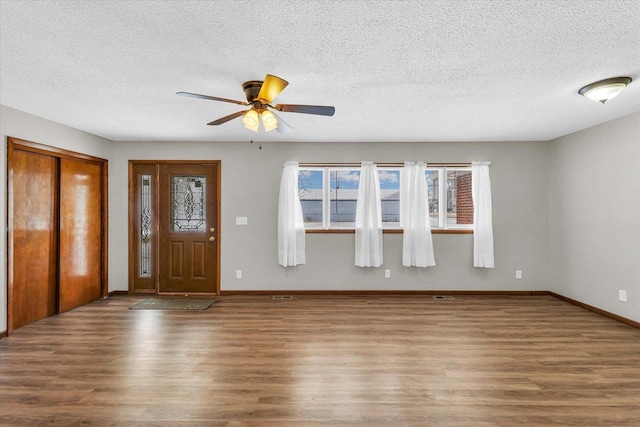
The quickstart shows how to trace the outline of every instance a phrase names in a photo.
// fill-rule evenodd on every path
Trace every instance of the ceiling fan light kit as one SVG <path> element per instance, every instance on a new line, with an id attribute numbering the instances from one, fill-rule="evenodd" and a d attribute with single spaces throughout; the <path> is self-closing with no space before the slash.
<path id="1" fill-rule="evenodd" d="M 262 112 L 261 116 L 263 124 L 264 127 L 266 132 L 268 132 L 278 127 L 278 122 L 274 115 L 271 111 L 267 110 L 266 110 Z"/>
<path id="2" fill-rule="evenodd" d="M 259 128 L 259 119 L 258 114 L 255 110 L 251 109 L 245 113 L 242 121 L 243 121 L 245 127 L 255 132 L 258 132 Z"/>
<path id="3" fill-rule="evenodd" d="M 598 81 L 585 86 L 580 89 L 578 93 L 586 98 L 595 102 L 604 103 L 618 95 L 632 80 L 630 77 L 616 77 Z"/>
<path id="4" fill-rule="evenodd" d="M 260 118 L 266 133 L 276 128 L 280 134 L 288 132 L 293 129 L 272 111 L 302 113 L 316 115 L 333 116 L 335 108 L 331 106 L 288 104 L 282 104 L 272 105 L 273 100 L 286 88 L 289 82 L 276 76 L 267 74 L 264 81 L 251 80 L 242 84 L 247 102 L 187 92 L 178 92 L 176 95 L 236 104 L 252 107 L 248 110 L 239 111 L 208 123 L 208 125 L 219 125 L 238 117 L 242 116 L 244 127 L 255 132 L 259 131 Z"/>

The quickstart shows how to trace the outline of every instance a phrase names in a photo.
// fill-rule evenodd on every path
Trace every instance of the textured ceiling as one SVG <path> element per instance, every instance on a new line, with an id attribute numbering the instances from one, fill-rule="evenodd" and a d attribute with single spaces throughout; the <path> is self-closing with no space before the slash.
<path id="1" fill-rule="evenodd" d="M 548 140 L 640 110 L 640 2 L 623 0 L 405 1 L 302 1 L 298 0 L 254 1 L 1 1 L 0 103 L 113 140 L 145 140 L 262 141 L 425 141 Z M 287 134 L 250 132 L 238 118 L 219 127 L 205 124 L 243 108 L 233 104 L 179 97 L 174 94 L 180 90 L 243 100 L 242 81 L 263 79 L 268 72 L 290 81 L 285 91 L 276 99 L 277 103 L 334 105 L 337 113 L 332 117 L 280 113 L 294 131 Z M 579 87 L 600 79 L 624 75 L 634 78 L 632 84 L 616 98 L 603 106 L 577 95 Z"/>

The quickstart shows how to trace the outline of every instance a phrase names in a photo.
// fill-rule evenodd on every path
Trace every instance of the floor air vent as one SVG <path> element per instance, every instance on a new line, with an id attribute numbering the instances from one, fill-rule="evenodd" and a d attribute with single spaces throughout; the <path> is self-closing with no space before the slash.
<path id="1" fill-rule="evenodd" d="M 275 295 L 277 296 L 272 296 L 272 300 L 293 300 L 294 298 L 294 296 L 290 295 Z"/>
<path id="2" fill-rule="evenodd" d="M 434 295 L 433 298 L 437 300 L 453 300 L 455 299 L 454 296 L 448 295 L 447 296 L 441 295 Z"/>

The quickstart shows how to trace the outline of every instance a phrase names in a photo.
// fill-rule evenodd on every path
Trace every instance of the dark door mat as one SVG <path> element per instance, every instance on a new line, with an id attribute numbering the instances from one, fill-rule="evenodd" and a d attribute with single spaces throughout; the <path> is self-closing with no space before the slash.
<path id="1" fill-rule="evenodd" d="M 153 298 L 145 299 L 129 307 L 132 310 L 205 310 L 218 301 L 215 299 L 193 299 L 187 298 L 175 299 Z"/>

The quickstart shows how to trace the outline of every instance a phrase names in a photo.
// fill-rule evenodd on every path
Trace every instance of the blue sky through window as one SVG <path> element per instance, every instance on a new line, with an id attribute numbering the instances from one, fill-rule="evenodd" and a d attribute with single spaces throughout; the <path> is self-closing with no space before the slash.
<path id="1" fill-rule="evenodd" d="M 299 170 L 298 189 L 306 189 L 311 190 L 318 189 L 322 189 L 322 171 L 312 170 Z"/>
<path id="2" fill-rule="evenodd" d="M 330 187 L 335 188 L 336 183 L 335 181 L 337 171 L 339 188 L 348 189 L 358 189 L 360 170 L 331 170 L 330 175 Z M 304 188 L 309 190 L 318 189 L 322 189 L 323 172 L 319 170 L 303 170 L 300 170 L 298 185 L 299 188 Z M 386 170 L 382 169 L 378 171 L 379 175 L 381 189 L 399 189 L 400 177 L 400 170 Z"/>

